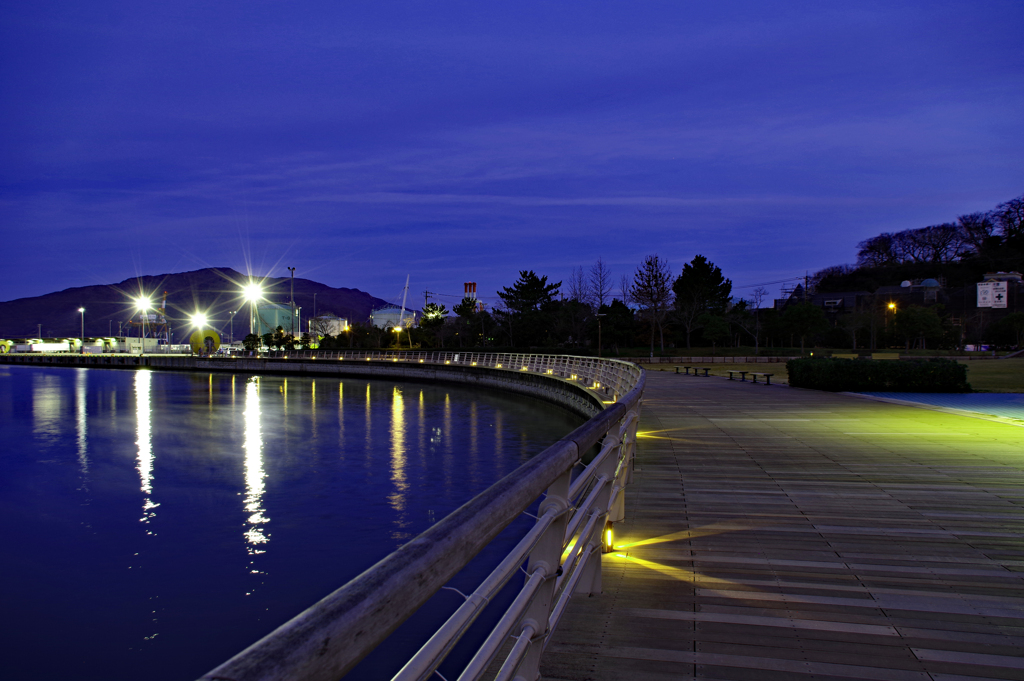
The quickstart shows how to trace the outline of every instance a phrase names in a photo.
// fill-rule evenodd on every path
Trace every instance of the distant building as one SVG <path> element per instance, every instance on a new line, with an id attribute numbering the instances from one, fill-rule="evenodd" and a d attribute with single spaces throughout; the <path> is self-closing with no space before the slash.
<path id="1" fill-rule="evenodd" d="M 417 313 L 413 310 L 405 310 L 404 316 L 400 307 L 395 305 L 387 305 L 380 308 L 373 310 L 370 317 L 372 325 L 379 328 L 415 326 L 417 321 Z"/>
<path id="2" fill-rule="evenodd" d="M 332 314 L 327 313 L 308 320 L 308 331 L 311 337 L 318 338 L 328 335 L 333 336 L 337 336 L 348 330 L 349 326 L 347 319 L 338 317 Z"/>
<path id="3" fill-rule="evenodd" d="M 301 332 L 297 317 L 293 325 L 291 318 L 291 310 L 290 305 L 266 303 L 256 307 L 256 334 L 262 336 L 268 333 L 274 333 L 279 326 L 283 329 L 284 333 L 288 334 L 294 331 L 297 335 Z"/>

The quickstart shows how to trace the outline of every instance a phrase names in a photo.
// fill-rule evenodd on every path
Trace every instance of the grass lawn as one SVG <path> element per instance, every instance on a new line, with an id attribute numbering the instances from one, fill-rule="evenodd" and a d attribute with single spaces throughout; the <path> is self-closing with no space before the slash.
<path id="1" fill-rule="evenodd" d="M 1024 393 L 1024 357 L 1004 360 L 981 360 L 960 362 L 968 366 L 968 380 L 975 391 L 984 392 L 1003 392 Z M 785 363 L 760 364 L 711 364 L 710 375 L 728 377 L 728 370 L 739 370 L 772 373 L 771 383 L 788 383 L 788 375 Z M 674 372 L 674 365 L 645 365 L 648 371 L 663 371 Z M 691 376 L 680 376 L 681 380 L 698 380 Z"/>
<path id="2" fill-rule="evenodd" d="M 996 360 L 962 361 L 961 363 L 968 366 L 968 381 L 975 391 L 990 392 L 1009 392 L 1024 393 L 1024 358 L 1012 358 L 1014 359 Z"/>

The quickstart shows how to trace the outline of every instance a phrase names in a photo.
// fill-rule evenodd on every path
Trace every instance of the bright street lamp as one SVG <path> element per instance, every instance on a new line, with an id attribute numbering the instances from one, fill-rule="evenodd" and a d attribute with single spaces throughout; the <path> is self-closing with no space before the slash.
<path id="1" fill-rule="evenodd" d="M 249 302 L 250 312 L 250 334 L 255 333 L 254 327 L 255 317 L 254 311 L 256 302 L 262 299 L 264 292 L 262 287 L 258 283 L 251 281 L 243 287 L 243 297 Z"/>
<path id="2" fill-rule="evenodd" d="M 84 354 L 84 316 L 85 308 L 81 306 L 78 310 L 81 316 L 81 353 Z"/>
<path id="3" fill-rule="evenodd" d="M 202 328 L 206 326 L 208 322 L 208 319 L 205 313 L 197 312 L 193 314 L 192 313 L 191 318 L 192 326 L 196 328 Z"/>
<path id="4" fill-rule="evenodd" d="M 143 296 L 136 299 L 136 308 L 140 311 L 140 315 L 142 318 L 142 341 L 140 345 L 140 355 L 144 354 L 146 333 L 146 324 L 148 316 L 146 312 L 152 308 L 152 302 L 151 298 Z"/>

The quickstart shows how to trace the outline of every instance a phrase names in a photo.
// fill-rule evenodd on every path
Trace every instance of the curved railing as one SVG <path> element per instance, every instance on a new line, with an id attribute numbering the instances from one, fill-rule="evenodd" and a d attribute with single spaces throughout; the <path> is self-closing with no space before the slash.
<path id="1" fill-rule="evenodd" d="M 343 676 L 450 580 L 515 519 L 541 497 L 535 525 L 393 679 L 404 681 L 428 679 L 493 598 L 527 564 L 524 586 L 458 678 L 467 681 L 499 668 L 495 679 L 537 679 L 541 655 L 574 593 L 598 593 L 601 588 L 601 553 L 610 548 L 612 524 L 624 518 L 624 488 L 631 479 L 632 459 L 645 375 L 641 367 L 621 361 L 569 356 L 477 353 L 293 353 L 287 359 L 400 363 L 477 366 L 495 370 L 540 373 L 556 381 L 570 381 L 597 395 L 605 408 L 563 439 L 556 442 L 362 574 L 202 677 L 203 681 L 280 681 L 295 679 L 333 681 Z M 582 455 L 598 444 L 599 454 L 577 475 Z"/>
<path id="2" fill-rule="evenodd" d="M 268 360 L 285 359 L 290 361 L 315 360 L 362 362 L 388 362 L 398 364 L 416 364 L 476 367 L 547 375 L 566 380 L 590 390 L 603 401 L 617 401 L 631 390 L 641 378 L 642 370 L 634 364 L 623 361 L 580 356 L 504 353 L 479 353 L 438 351 L 434 352 L 412 351 L 360 351 L 328 352 L 304 351 L 259 353 L 258 357 Z"/>

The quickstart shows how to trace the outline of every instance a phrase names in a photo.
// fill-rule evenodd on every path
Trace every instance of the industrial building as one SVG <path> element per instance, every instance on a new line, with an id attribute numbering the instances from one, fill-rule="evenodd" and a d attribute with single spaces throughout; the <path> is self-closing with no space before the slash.
<path id="1" fill-rule="evenodd" d="M 329 313 L 308 319 L 308 332 L 312 338 L 319 338 L 327 335 L 336 336 L 348 330 L 349 325 L 347 318 L 341 318 Z"/>
<path id="2" fill-rule="evenodd" d="M 417 322 L 417 313 L 413 310 L 405 310 L 404 314 L 401 307 L 394 305 L 387 305 L 380 308 L 373 310 L 370 317 L 372 325 L 378 328 L 403 327 L 415 326 Z"/>
<path id="3" fill-rule="evenodd" d="M 260 336 L 270 333 L 274 333 L 278 327 L 282 328 L 285 334 L 293 333 L 297 336 L 301 334 L 300 313 L 301 308 L 295 308 L 295 322 L 292 321 L 291 306 L 283 304 L 265 303 L 255 307 L 255 333 Z"/>

